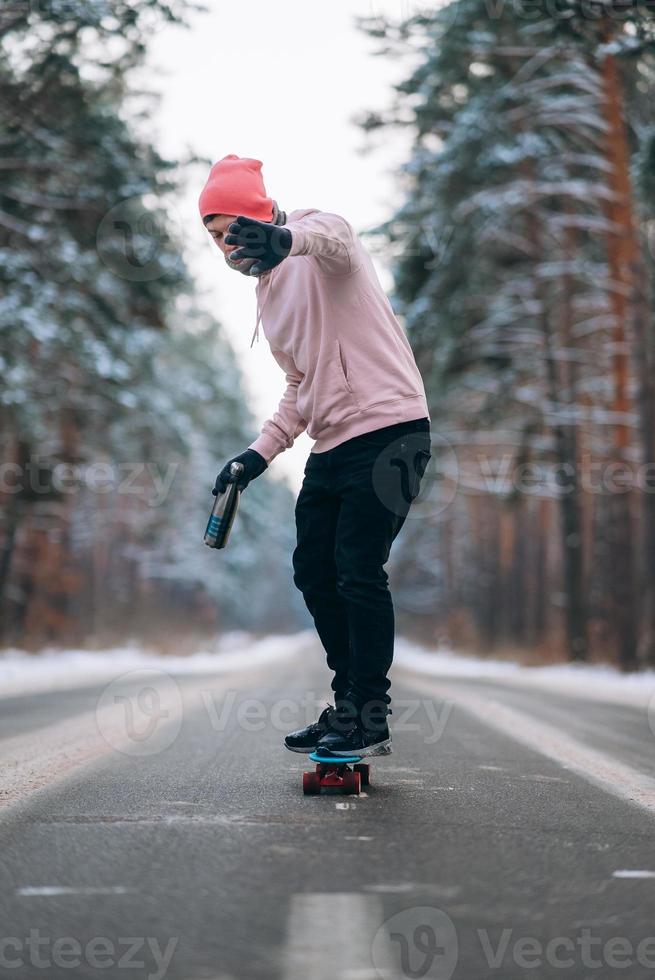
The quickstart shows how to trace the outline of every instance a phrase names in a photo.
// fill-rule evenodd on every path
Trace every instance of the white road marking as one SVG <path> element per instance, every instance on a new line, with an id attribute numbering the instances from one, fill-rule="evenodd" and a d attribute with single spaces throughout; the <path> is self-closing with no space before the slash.
<path id="1" fill-rule="evenodd" d="M 17 889 L 17 895 L 24 897 L 50 897 L 66 895 L 105 895 L 128 894 L 134 890 L 122 886 L 106 887 L 80 886 L 76 887 L 72 886 L 26 886 Z"/>
<path id="2" fill-rule="evenodd" d="M 368 885 L 364 886 L 365 890 L 371 892 L 397 894 L 406 893 L 414 891 L 416 887 L 414 883 L 404 882 L 406 883 L 387 883 Z"/>
<path id="3" fill-rule="evenodd" d="M 412 893 L 416 896 L 434 896 L 434 900 L 443 900 L 453 898 L 461 893 L 461 887 L 435 883 L 435 882 L 401 882 L 397 883 L 375 883 L 362 885 L 362 891 L 383 894 L 407 894 Z"/>
<path id="4" fill-rule="evenodd" d="M 622 879 L 655 879 L 655 871 L 641 870 L 620 870 L 613 872 L 612 877 Z"/>
<path id="5" fill-rule="evenodd" d="M 655 779 L 604 753 L 583 745 L 574 738 L 522 711 L 509 707 L 489 697 L 482 697 L 465 688 L 455 685 L 442 686 L 424 678 L 422 682 L 422 690 L 432 690 L 442 699 L 450 699 L 489 726 L 560 764 L 564 768 L 572 771 L 617 797 L 655 814 Z"/>
<path id="6" fill-rule="evenodd" d="M 374 896 L 355 893 L 300 893 L 292 896 L 287 923 L 287 935 L 282 975 L 285 980 L 378 980 L 379 975 L 372 965 L 371 948 L 373 940 L 384 919 L 381 901 Z"/>

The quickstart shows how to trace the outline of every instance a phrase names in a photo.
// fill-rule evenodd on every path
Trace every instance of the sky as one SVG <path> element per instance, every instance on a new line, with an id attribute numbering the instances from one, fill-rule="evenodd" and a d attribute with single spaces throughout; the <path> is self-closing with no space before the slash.
<path id="1" fill-rule="evenodd" d="M 409 136 L 403 132 L 370 139 L 353 121 L 353 114 L 390 105 L 393 84 L 405 76 L 409 67 L 393 58 L 374 56 L 378 43 L 355 27 L 355 17 L 383 14 L 395 19 L 410 15 L 412 0 L 342 0 L 319 7 L 302 0 L 274 4 L 260 0 L 228 4 L 205 0 L 210 11 L 190 17 L 190 30 L 166 26 L 151 39 L 147 83 L 162 99 L 153 126 L 159 149 L 165 156 L 181 160 L 192 150 L 214 162 L 229 153 L 260 159 L 267 192 L 286 211 L 310 207 L 343 214 L 359 231 L 388 217 L 401 200 L 396 168 L 407 157 Z M 274 360 L 263 332 L 249 348 L 256 317 L 255 283 L 228 267 L 200 221 L 196 202 L 210 167 L 193 168 L 198 180 L 176 204 L 174 217 L 182 229 L 186 261 L 197 286 L 199 303 L 219 318 L 234 348 L 244 376 L 248 401 L 258 429 L 274 412 L 285 389 L 284 374 Z M 295 492 L 300 489 L 304 465 L 314 442 L 305 432 L 269 465 L 270 475 L 286 480 Z M 392 281 L 383 256 L 372 254 L 382 284 L 388 289 Z M 226 462 L 217 446 L 217 468 Z"/>

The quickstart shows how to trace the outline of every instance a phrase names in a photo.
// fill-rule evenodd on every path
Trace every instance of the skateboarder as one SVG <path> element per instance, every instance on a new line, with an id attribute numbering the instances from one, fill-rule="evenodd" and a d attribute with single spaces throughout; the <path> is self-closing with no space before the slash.
<path id="1" fill-rule="evenodd" d="M 261 323 L 273 355 L 286 375 L 286 388 L 275 414 L 264 423 L 260 434 L 245 451 L 227 461 L 217 478 L 213 493 L 223 492 L 230 479 L 229 466 L 236 459 L 245 467 L 238 484 L 242 490 L 305 430 L 315 442 L 307 460 L 295 511 L 297 542 L 293 555 L 294 583 L 302 594 L 326 653 L 334 699 L 314 723 L 285 737 L 285 746 L 294 751 L 373 755 L 389 746 L 390 682 L 387 676 L 393 658 L 394 612 L 384 565 L 415 497 L 430 456 L 430 418 L 423 382 L 408 341 L 379 282 L 371 259 L 350 223 L 340 215 L 309 207 L 286 214 L 266 192 L 259 160 L 229 155 L 214 164 L 199 199 L 200 216 L 230 268 L 256 278 L 257 316 L 251 347 Z"/>

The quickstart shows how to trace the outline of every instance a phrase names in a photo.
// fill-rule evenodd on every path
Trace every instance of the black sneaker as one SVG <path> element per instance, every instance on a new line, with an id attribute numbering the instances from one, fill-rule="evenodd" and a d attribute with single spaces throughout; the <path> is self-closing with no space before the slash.
<path id="1" fill-rule="evenodd" d="M 315 750 L 320 754 L 340 756 L 355 755 L 364 756 L 387 755 L 392 752 L 391 737 L 387 723 L 376 725 L 375 729 L 365 728 L 360 717 L 355 717 L 349 727 L 344 728 L 344 724 L 333 725 L 319 740 Z"/>
<path id="2" fill-rule="evenodd" d="M 289 750 L 300 753 L 309 753 L 314 751 L 320 738 L 329 731 L 330 719 L 334 715 L 335 709 L 332 705 L 328 704 L 319 717 L 317 721 L 302 729 L 292 732 L 285 737 L 285 745 Z"/>

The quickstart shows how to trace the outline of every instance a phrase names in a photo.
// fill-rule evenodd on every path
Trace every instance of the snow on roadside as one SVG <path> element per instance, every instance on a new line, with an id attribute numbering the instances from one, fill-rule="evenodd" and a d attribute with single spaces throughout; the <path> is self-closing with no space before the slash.
<path id="1" fill-rule="evenodd" d="M 208 647 L 187 656 L 165 656 L 141 646 L 137 643 L 95 651 L 83 649 L 62 650 L 47 648 L 36 655 L 17 649 L 0 650 L 0 698 L 23 694 L 83 687 L 109 680 L 131 670 L 147 667 L 154 667 L 175 674 L 212 673 L 261 666 L 291 655 L 300 649 L 317 642 L 313 630 L 305 630 L 292 634 L 273 634 L 263 638 L 255 638 L 245 631 L 233 631 L 223 634 Z"/>
<path id="2" fill-rule="evenodd" d="M 649 670 L 627 675 L 608 665 L 590 664 L 561 664 L 541 666 L 526 666 L 513 662 L 485 659 L 460 655 L 450 649 L 440 648 L 431 651 L 402 637 L 396 637 L 394 662 L 401 668 L 446 679 L 496 680 L 514 685 L 542 688 L 566 695 L 619 704 L 647 707 L 651 699 L 655 699 L 655 670 Z"/>
<path id="3" fill-rule="evenodd" d="M 23 694 L 83 687 L 110 680 L 130 670 L 147 667 L 160 668 L 172 674 L 212 673 L 264 665 L 318 644 L 318 638 L 312 628 L 292 634 L 274 634 L 258 639 L 243 630 L 223 634 L 205 648 L 187 656 L 165 656 L 134 643 L 119 647 L 95 651 L 46 649 L 35 655 L 16 649 L 0 650 L 0 698 Z M 635 674 L 624 674 L 612 667 L 601 665 L 569 664 L 529 667 L 513 662 L 465 656 L 442 647 L 431 651 L 400 636 L 395 640 L 395 663 L 398 668 L 446 679 L 496 681 L 517 686 L 535 687 L 575 697 L 646 707 L 652 698 L 655 706 L 655 671 L 650 670 Z"/>

